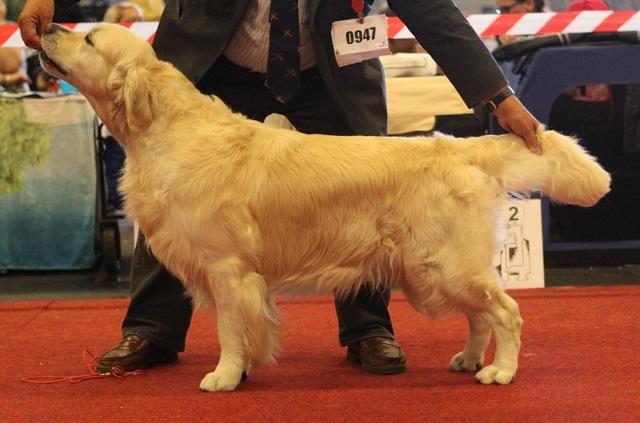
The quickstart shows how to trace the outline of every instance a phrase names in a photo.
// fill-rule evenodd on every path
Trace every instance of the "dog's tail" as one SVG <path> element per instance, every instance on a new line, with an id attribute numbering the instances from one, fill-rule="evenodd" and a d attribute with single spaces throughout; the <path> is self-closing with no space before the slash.
<path id="1" fill-rule="evenodd" d="M 496 178 L 507 191 L 526 193 L 541 191 L 555 201 L 585 207 L 591 206 L 598 202 L 610 189 L 610 176 L 598 163 L 594 157 L 590 155 L 572 138 L 553 131 L 540 130 L 537 135 L 544 153 L 540 155 L 530 152 L 521 138 L 514 135 L 508 135 L 493 137 L 482 137 L 470 141 L 472 144 L 470 161 L 479 166 L 488 174 Z"/>

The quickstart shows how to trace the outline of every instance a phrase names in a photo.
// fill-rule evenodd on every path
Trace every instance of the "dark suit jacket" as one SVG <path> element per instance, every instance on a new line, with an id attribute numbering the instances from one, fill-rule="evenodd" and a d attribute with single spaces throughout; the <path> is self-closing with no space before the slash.
<path id="1" fill-rule="evenodd" d="M 468 106 L 473 107 L 507 83 L 492 57 L 452 0 L 388 0 L 389 6 L 406 24 L 417 39 L 434 58 L 447 75 Z M 355 18 L 350 0 L 307 0 L 312 26 L 312 38 L 320 72 L 330 93 L 357 134 L 381 134 L 386 130 L 386 112 L 383 74 L 378 60 L 371 60 L 340 68 L 336 66 L 330 35 L 332 21 Z M 250 0 L 167 0 L 165 9 L 159 24 L 154 43 L 154 47 L 159 57 L 172 63 L 196 84 L 211 65 L 222 53 L 232 34 L 242 20 Z M 70 0 L 56 0 L 62 3 Z"/>

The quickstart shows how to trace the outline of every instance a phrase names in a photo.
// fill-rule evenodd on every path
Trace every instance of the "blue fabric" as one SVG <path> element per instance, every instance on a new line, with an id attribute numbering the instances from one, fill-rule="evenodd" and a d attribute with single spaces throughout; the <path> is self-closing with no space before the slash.
<path id="1" fill-rule="evenodd" d="M 47 123 L 51 136 L 48 157 L 43 165 L 25 169 L 25 182 L 19 192 L 0 196 L 0 269 L 45 270 L 62 270 L 85 269 L 92 267 L 95 262 L 96 192 L 96 178 L 95 145 L 93 138 L 93 114 L 84 99 L 63 101 L 55 99 L 31 100 L 31 108 L 37 108 L 41 116 L 46 116 L 51 107 L 51 115 L 66 116 L 73 114 L 73 118 L 68 118 L 63 124 Z"/>
<path id="2" fill-rule="evenodd" d="M 535 57 L 526 71 L 526 75 L 522 80 L 516 90 L 518 96 L 525 106 L 543 123 L 548 123 L 551 106 L 555 99 L 565 90 L 569 88 L 589 84 L 599 83 L 614 84 L 631 84 L 640 82 L 640 46 L 634 45 L 597 45 L 592 46 L 572 46 L 544 48 L 535 53 Z"/>

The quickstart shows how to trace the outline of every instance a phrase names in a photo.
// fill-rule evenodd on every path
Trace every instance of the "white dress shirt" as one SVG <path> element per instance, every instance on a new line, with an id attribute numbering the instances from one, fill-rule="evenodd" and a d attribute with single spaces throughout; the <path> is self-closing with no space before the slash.
<path id="1" fill-rule="evenodd" d="M 270 28 L 269 17 L 271 1 L 267 0 L 252 0 L 241 23 L 223 53 L 232 62 L 247 69 L 266 74 L 268 59 L 269 39 Z M 309 20 L 306 7 L 308 3 L 304 0 L 298 0 L 299 8 L 300 36 L 300 63 L 302 71 L 316 65 L 316 58 L 312 48 Z"/>

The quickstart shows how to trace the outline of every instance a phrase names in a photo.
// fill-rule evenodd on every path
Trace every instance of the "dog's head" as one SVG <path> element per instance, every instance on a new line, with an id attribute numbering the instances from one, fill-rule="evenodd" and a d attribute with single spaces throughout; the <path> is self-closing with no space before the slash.
<path id="1" fill-rule="evenodd" d="M 100 24 L 85 32 L 76 32 L 52 23 L 42 35 L 42 51 L 39 58 L 44 69 L 53 76 L 64 80 L 76 87 L 90 102 L 102 119 L 107 122 L 117 120 L 128 126 L 128 130 L 140 130 L 149 125 L 153 118 L 154 109 L 150 91 L 150 83 L 160 63 L 148 42 L 120 25 L 110 24 Z"/>

